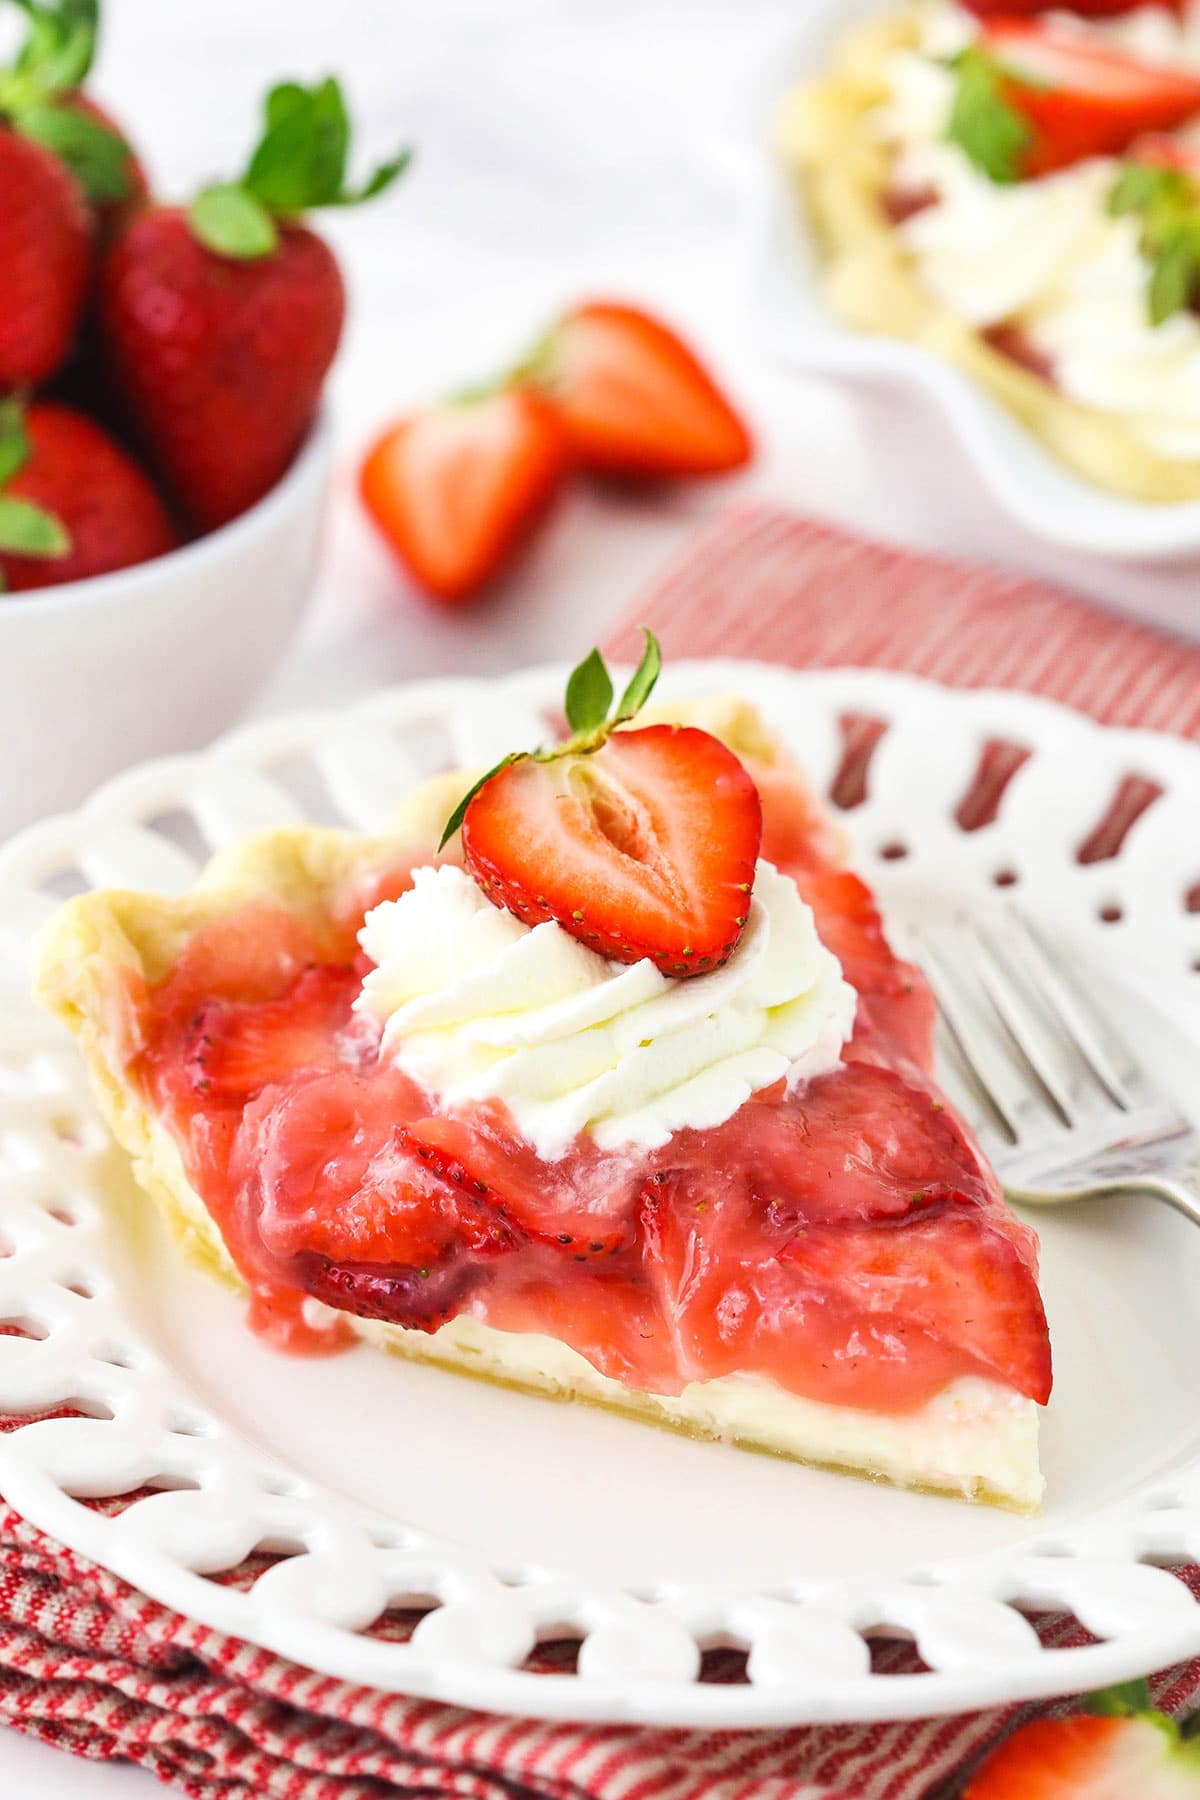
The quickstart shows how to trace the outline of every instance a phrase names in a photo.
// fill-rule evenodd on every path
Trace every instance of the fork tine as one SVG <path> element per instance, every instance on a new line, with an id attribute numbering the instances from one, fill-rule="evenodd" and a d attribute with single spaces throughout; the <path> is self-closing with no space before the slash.
<path id="1" fill-rule="evenodd" d="M 1058 1045 L 1052 1042 L 1046 1028 L 1022 993 L 1020 982 L 1001 944 L 974 924 L 968 924 L 965 931 L 975 951 L 973 966 L 980 983 L 1018 1055 L 1039 1084 L 1063 1125 L 1070 1129 L 1075 1122 L 1076 1111 L 1069 1076 L 1065 1076 Z M 1071 1050 L 1076 1049 L 1072 1038 L 1064 1040 Z M 1078 1061 L 1080 1068 L 1090 1066 Z"/>
<path id="2" fill-rule="evenodd" d="M 1126 1112 L 1134 1109 L 1132 1090 L 1144 1087 L 1144 1077 L 1131 1051 L 1097 1016 L 1093 1007 L 1084 1001 L 1076 984 L 1066 976 L 1040 933 L 1016 906 L 1007 909 L 1020 940 L 1027 968 L 1048 1005 L 1098 1081 L 1116 1105 Z"/>
<path id="3" fill-rule="evenodd" d="M 969 1074 L 1013 1145 L 1021 1138 L 1021 1117 L 1028 1109 L 1028 1093 L 994 1036 L 974 1017 L 958 983 L 939 951 L 918 927 L 911 926 L 908 935 L 917 960 L 933 992 L 943 1020 Z"/>

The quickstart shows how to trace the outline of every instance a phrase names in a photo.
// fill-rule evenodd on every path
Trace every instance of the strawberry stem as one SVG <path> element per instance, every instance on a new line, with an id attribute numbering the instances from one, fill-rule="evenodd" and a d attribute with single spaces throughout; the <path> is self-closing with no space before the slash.
<path id="1" fill-rule="evenodd" d="M 28 18 L 28 29 L 24 43 L 12 67 L 0 77 L 0 111 L 11 116 L 34 104 L 79 88 L 92 68 L 99 26 L 98 0 L 58 0 L 58 4 L 48 4 L 43 0 L 14 0 Z"/>
<path id="2" fill-rule="evenodd" d="M 89 73 L 94 57 L 99 23 L 98 0 L 59 0 L 53 5 L 32 0 L 15 0 L 30 21 L 25 41 L 12 67 L 0 73 L 0 115 L 17 133 L 45 146 L 67 166 L 93 203 L 124 199 L 129 191 L 129 146 L 118 132 L 73 107 L 70 101 Z"/>
<path id="3" fill-rule="evenodd" d="M 567 756 L 592 755 L 602 748 L 616 728 L 630 721 L 648 700 L 661 672 L 662 661 L 660 644 L 649 628 L 643 626 L 644 644 L 642 657 L 614 712 L 612 708 L 614 687 L 602 654 L 596 647 L 572 670 L 566 685 L 564 711 L 573 735 L 551 748 L 509 753 L 469 788 L 448 819 L 438 845 L 439 852 L 460 829 L 471 801 L 485 785 L 503 770 L 522 759 L 548 763 Z"/>
<path id="4" fill-rule="evenodd" d="M 332 76 L 308 88 L 297 82 L 283 82 L 270 90 L 264 104 L 264 129 L 243 175 L 235 181 L 210 185 L 199 194 L 189 210 L 190 223 L 197 238 L 216 253 L 237 260 L 254 260 L 271 254 L 278 244 L 277 221 L 295 218 L 317 207 L 358 205 L 370 200 L 390 186 L 406 168 L 413 152 L 405 148 L 377 167 L 357 189 L 345 184 L 352 127 L 340 85 Z"/>

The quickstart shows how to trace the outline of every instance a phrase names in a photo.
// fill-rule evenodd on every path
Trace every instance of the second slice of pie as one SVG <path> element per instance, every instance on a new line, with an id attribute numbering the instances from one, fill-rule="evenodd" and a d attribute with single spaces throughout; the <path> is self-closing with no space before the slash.
<path id="1" fill-rule="evenodd" d="M 1006 1208 L 993 1172 L 931 1075 L 933 1006 L 920 973 L 891 953 L 874 904 L 801 776 L 743 703 L 677 706 L 666 724 L 612 717 L 601 664 L 592 659 L 569 699 L 573 743 L 504 764 L 461 805 L 469 777 L 442 776 L 411 798 L 384 839 L 311 828 L 265 834 L 221 854 L 187 898 L 97 892 L 67 903 L 40 948 L 39 991 L 76 1032 L 103 1107 L 143 1186 L 190 1245 L 250 1292 L 250 1325 L 291 1351 L 330 1351 L 361 1335 L 411 1356 L 551 1395 L 597 1401 L 679 1429 L 895 1481 L 1032 1510 L 1041 1498 L 1036 1426 L 1052 1380 L 1034 1233 Z M 633 714 L 652 682 L 651 662 L 615 714 Z"/>

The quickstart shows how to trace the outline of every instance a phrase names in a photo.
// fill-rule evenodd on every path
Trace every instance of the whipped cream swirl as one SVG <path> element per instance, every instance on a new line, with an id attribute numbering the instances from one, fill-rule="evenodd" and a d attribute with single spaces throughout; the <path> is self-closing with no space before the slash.
<path id="1" fill-rule="evenodd" d="M 355 1005 L 383 1025 L 380 1054 L 395 1061 L 447 1109 L 494 1097 L 507 1105 L 519 1130 L 545 1160 L 559 1159 L 579 1133 L 586 1132 L 604 1149 L 662 1147 L 682 1127 L 714 1127 L 729 1118 L 751 1094 L 784 1079 L 792 1086 L 835 1067 L 854 1024 L 856 997 L 833 954 L 820 943 L 812 914 L 790 879 L 760 860 L 746 925 L 732 958 L 719 970 L 682 981 L 665 977 L 648 959 L 631 965 L 612 962 L 581 944 L 552 920 L 531 927 L 490 903 L 467 873 L 455 866 L 416 869 L 411 890 L 369 912 L 358 939 L 373 964 Z"/>
<path id="2" fill-rule="evenodd" d="M 937 197 L 897 228 L 928 288 L 945 307 L 975 329 L 1013 324 L 1051 364 L 1058 389 L 1073 401 L 1120 418 L 1150 451 L 1171 461 L 1200 459 L 1200 318 L 1184 312 L 1155 327 L 1148 311 L 1149 268 L 1139 250 L 1137 221 L 1108 215 L 1106 202 L 1119 166 L 1113 158 L 1094 158 L 1038 179 L 1006 185 L 994 183 L 946 138 L 956 81 L 948 62 L 974 35 L 975 23 L 963 9 L 941 0 L 920 8 L 921 42 L 888 57 L 889 95 L 874 115 L 875 131 L 895 151 L 894 180 L 901 191 Z M 1102 36 L 1168 65 L 1200 67 L 1200 8 L 1191 8 L 1181 21 L 1163 7 L 1146 7 L 1102 28 L 1054 14 L 1055 28 Z"/>

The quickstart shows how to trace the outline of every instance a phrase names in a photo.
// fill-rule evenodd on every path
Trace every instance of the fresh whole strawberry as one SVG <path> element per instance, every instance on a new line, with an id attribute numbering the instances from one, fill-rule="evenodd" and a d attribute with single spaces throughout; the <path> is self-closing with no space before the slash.
<path id="1" fill-rule="evenodd" d="M 16 0 L 30 21 L 24 44 L 12 65 L 0 72 L 0 116 L 13 130 L 50 150 L 77 179 L 102 223 L 114 218 L 116 209 L 146 190 L 145 175 L 125 136 L 107 112 L 82 90 L 95 56 L 99 26 L 98 0 Z"/>
<path id="2" fill-rule="evenodd" d="M 999 183 L 1035 178 L 1095 156 L 1119 155 L 1143 134 L 1175 130 L 1200 113 L 1200 75 L 1193 70 L 1152 64 L 1114 45 L 1098 42 L 1074 29 L 1050 22 L 1004 17 L 984 23 L 977 40 L 957 58 L 958 87 L 947 135 L 986 173 Z"/>
<path id="3" fill-rule="evenodd" d="M 81 186 L 52 152 L 0 124 L 0 265 L 4 293 L 0 305 L 0 390 L 36 386 L 48 380 L 64 364 L 76 333 L 88 290 L 93 225 Z"/>
<path id="4" fill-rule="evenodd" d="M 458 602 L 476 591 L 504 567 L 542 517 L 559 488 L 568 462 L 567 439 L 556 410 L 534 393 L 511 389 L 428 408 L 393 427 L 369 451 L 360 475 L 361 492 L 366 509 L 392 548 L 422 587 L 442 600 Z"/>
<path id="5" fill-rule="evenodd" d="M 172 550 L 180 538 L 156 489 L 136 463 L 102 427 L 77 410 L 54 402 L 35 402 L 25 409 L 12 400 L 0 404 L 0 588 L 16 591 L 47 587 L 127 568 Z"/>
<path id="6" fill-rule="evenodd" d="M 1020 1728 L 986 1759 L 964 1790 L 963 1800 L 1190 1800 L 1200 1800 L 1200 1740 L 1152 1709 L 1146 1682 L 1135 1682 L 1095 1697 L 1090 1712 L 1052 1719 L 1038 1719 Z"/>
<path id="7" fill-rule="evenodd" d="M 542 389 L 560 410 L 578 464 L 605 475 L 638 478 L 705 476 L 726 473 L 747 464 L 754 448 L 747 428 L 695 355 L 669 327 L 640 309 L 625 304 L 597 301 L 572 308 L 544 337 L 518 376 Z"/>
<path id="8" fill-rule="evenodd" d="M 689 978 L 718 968 L 732 955 L 747 919 L 762 834 L 761 803 L 753 780 L 734 754 L 704 730 L 665 725 L 618 731 L 637 714 L 655 684 L 660 666 L 659 646 L 648 631 L 643 661 L 614 710 L 612 681 L 598 652 L 593 650 L 568 681 L 565 712 L 574 735 L 552 750 L 511 755 L 471 790 L 447 823 L 443 843 L 461 826 L 465 862 L 486 896 L 532 926 L 553 919 L 573 937 L 609 959 L 630 963 L 649 958 L 666 975 Z"/>
<path id="9" fill-rule="evenodd" d="M 289 82 L 267 96 L 265 131 L 241 180 L 204 189 L 189 208 L 147 206 L 122 227 L 103 259 L 98 292 L 102 349 L 110 378 L 155 466 L 192 524 L 207 530 L 229 521 L 265 495 L 285 471 L 315 417 L 322 385 L 340 340 L 346 297 L 333 252 L 299 220 L 310 207 L 354 204 L 382 192 L 408 160 L 403 155 L 382 166 L 357 193 L 345 188 L 350 125 L 339 85 L 330 78 L 309 90 Z"/>

